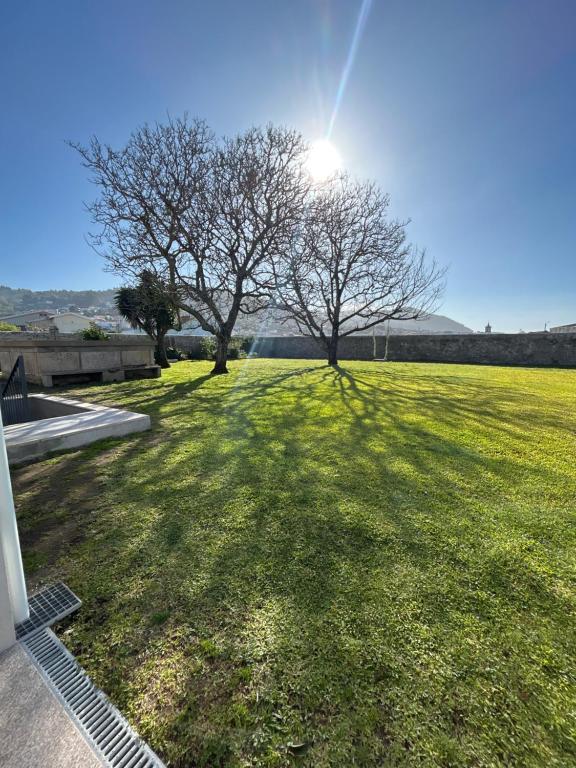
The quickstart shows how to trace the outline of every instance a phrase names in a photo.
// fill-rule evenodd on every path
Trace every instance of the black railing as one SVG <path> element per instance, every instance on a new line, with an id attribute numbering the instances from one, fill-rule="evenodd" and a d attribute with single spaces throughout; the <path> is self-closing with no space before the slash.
<path id="1" fill-rule="evenodd" d="M 13 424 L 22 423 L 30 420 L 30 413 L 23 357 L 19 355 L 6 382 L 0 382 L 0 406 L 2 415 L 2 419 L 5 426 Z"/>

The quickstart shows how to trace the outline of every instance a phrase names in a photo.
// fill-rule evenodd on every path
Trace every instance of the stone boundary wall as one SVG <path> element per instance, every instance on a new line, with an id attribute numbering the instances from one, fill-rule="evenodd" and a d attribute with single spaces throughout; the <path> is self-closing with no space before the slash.
<path id="1" fill-rule="evenodd" d="M 263 337 L 256 340 L 254 352 L 260 356 L 269 358 L 312 359 L 326 359 L 326 353 L 323 347 L 310 337 Z M 342 339 L 339 346 L 339 359 L 344 360 L 374 360 L 374 339 L 370 336 L 350 336 Z"/>
<path id="2" fill-rule="evenodd" d="M 165 343 L 166 347 L 173 347 L 187 354 L 191 354 L 194 356 L 199 355 L 201 342 L 204 337 L 193 335 L 167 335 L 165 338 Z"/>
<path id="3" fill-rule="evenodd" d="M 388 360 L 401 362 L 430 362 L 502 365 L 576 367 L 576 333 L 483 334 L 391 335 L 388 344 Z M 310 359 L 325 359 L 324 351 L 313 339 L 306 337 L 262 337 L 256 340 L 254 351 L 261 357 L 269 358 Z M 352 336 L 341 339 L 340 360 L 363 360 L 382 359 L 385 354 L 386 340 L 385 336 L 377 336 L 375 340 L 370 336 Z M 202 336 L 169 336 L 169 343 L 188 353 L 198 354 Z"/>
<path id="4" fill-rule="evenodd" d="M 309 337 L 258 337 L 255 343 L 254 351 L 258 356 L 268 358 L 313 359 L 325 359 L 324 349 L 313 339 Z M 371 336 L 352 336 L 341 340 L 340 356 L 342 360 L 374 360 L 374 343 Z M 196 355 L 200 352 L 201 336 L 174 335 L 166 337 L 166 343 L 188 354 Z"/>
<path id="5" fill-rule="evenodd" d="M 459 335 L 399 335 L 390 337 L 388 347 L 388 359 L 392 361 L 461 363 L 499 365 L 576 367 L 576 334 L 531 333 L 519 334 L 480 334 Z M 384 357 L 386 337 L 377 337 L 377 357 Z"/>

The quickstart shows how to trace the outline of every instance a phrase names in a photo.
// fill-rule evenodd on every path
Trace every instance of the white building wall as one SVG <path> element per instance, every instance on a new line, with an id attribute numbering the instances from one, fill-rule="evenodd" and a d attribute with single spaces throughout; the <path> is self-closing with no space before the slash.
<path id="1" fill-rule="evenodd" d="M 53 316 L 51 321 L 60 333 L 75 333 L 81 331 L 90 327 L 90 319 L 81 315 L 75 314 L 62 313 L 62 314 Z"/>
<path id="2" fill-rule="evenodd" d="M 15 643 L 15 629 L 8 582 L 2 548 L 0 546 L 0 653 Z"/>
<path id="3" fill-rule="evenodd" d="M 552 327 L 548 330 L 552 333 L 576 333 L 576 323 L 567 325 Z"/>

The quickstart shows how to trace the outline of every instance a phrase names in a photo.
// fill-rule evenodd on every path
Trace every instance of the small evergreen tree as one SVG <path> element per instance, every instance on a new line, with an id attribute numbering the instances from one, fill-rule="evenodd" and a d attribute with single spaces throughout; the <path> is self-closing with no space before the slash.
<path id="1" fill-rule="evenodd" d="M 136 286 L 120 288 L 115 297 L 115 302 L 120 315 L 126 319 L 134 329 L 141 329 L 151 337 L 155 343 L 155 359 L 157 364 L 164 368 L 170 367 L 166 354 L 165 343 L 165 336 L 171 329 L 179 327 L 179 317 L 178 312 L 164 284 L 149 271 L 142 271 L 139 282 Z"/>
<path id="2" fill-rule="evenodd" d="M 91 322 L 89 327 L 84 329 L 80 333 L 80 335 L 83 340 L 90 341 L 105 341 L 110 339 L 110 335 L 95 323 Z"/>

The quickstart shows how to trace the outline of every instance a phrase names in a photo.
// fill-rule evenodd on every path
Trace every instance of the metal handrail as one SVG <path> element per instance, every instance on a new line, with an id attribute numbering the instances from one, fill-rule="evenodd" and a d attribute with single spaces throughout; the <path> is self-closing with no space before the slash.
<path id="1" fill-rule="evenodd" d="M 2 414 L 2 419 L 5 426 L 30 421 L 30 412 L 23 356 L 19 355 L 7 380 L 1 390 L 0 395 L 0 406 Z"/>

